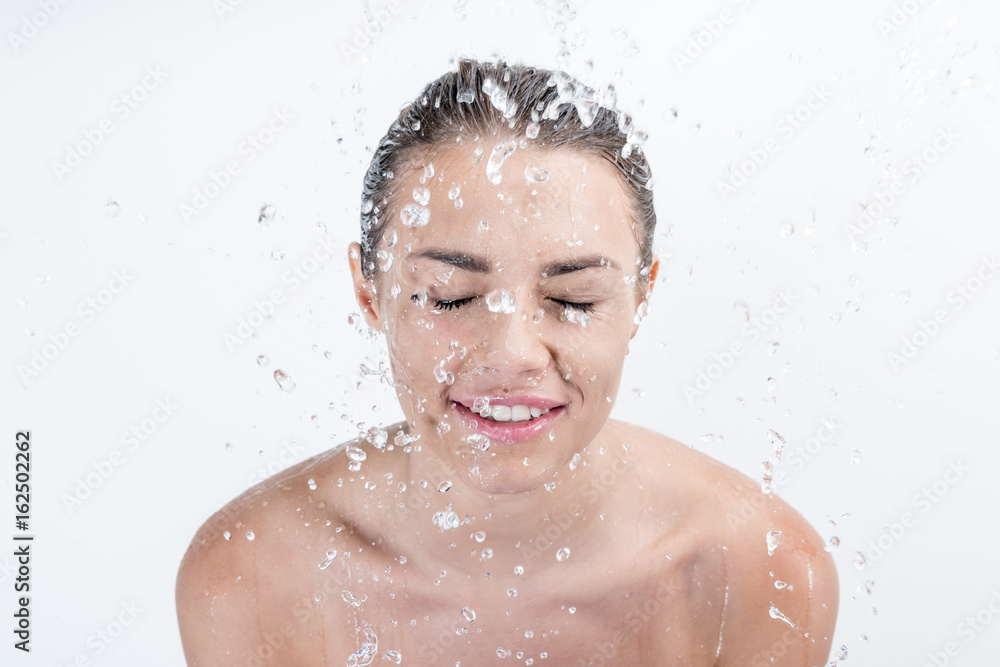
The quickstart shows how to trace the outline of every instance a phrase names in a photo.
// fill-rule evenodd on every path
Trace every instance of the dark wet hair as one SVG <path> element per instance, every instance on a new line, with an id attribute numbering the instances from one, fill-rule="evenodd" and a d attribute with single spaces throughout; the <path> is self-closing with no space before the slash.
<path id="1" fill-rule="evenodd" d="M 378 145 L 364 179 L 361 215 L 361 259 L 364 275 L 371 281 L 376 275 L 376 255 L 392 211 L 398 210 L 393 205 L 393 178 L 399 178 L 408 161 L 421 152 L 452 145 L 463 135 L 522 140 L 542 149 L 566 148 L 596 154 L 611 163 L 622 177 L 632 210 L 642 267 L 640 278 L 648 280 L 656 218 L 653 204 L 652 175 L 642 149 L 646 134 L 635 129 L 630 116 L 616 108 L 613 87 L 595 91 L 563 72 L 497 62 L 483 62 L 463 58 L 455 70 L 428 84 L 412 103 L 405 106 Z"/>

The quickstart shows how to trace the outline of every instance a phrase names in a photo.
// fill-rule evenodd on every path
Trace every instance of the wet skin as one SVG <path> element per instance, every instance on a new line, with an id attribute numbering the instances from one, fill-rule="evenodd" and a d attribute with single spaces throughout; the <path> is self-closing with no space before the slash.
<path id="1" fill-rule="evenodd" d="M 837 575 L 819 537 L 801 516 L 747 477 L 669 438 L 609 418 L 630 341 L 638 328 L 634 315 L 652 287 L 638 275 L 639 248 L 619 178 L 610 166 L 587 154 L 519 149 L 503 164 L 501 183 L 492 182 L 468 145 L 421 156 L 398 175 L 399 188 L 377 275 L 368 281 L 352 257 L 355 289 L 369 325 L 385 333 L 405 422 L 388 428 L 388 446 L 356 441 L 367 457 L 355 471 L 343 447 L 313 458 L 247 491 L 202 527 L 184 558 L 178 580 L 178 612 L 188 664 L 342 665 L 354 651 L 377 648 L 372 662 L 395 650 L 408 665 L 548 664 L 553 665 L 821 665 L 828 655 L 837 606 Z M 548 413 L 519 423 L 489 421 L 472 412 L 477 396 L 505 406 L 530 405 Z M 412 228 L 401 224 L 398 212 L 424 186 L 429 190 L 430 224 Z M 550 172 L 545 182 L 530 182 L 524 172 L 540 165 Z M 766 533 L 781 530 L 780 545 L 768 556 Z M 427 162 L 435 164 L 435 176 L 420 183 Z M 461 208 L 448 195 L 458 184 Z M 771 605 L 789 620 L 772 618 Z"/>

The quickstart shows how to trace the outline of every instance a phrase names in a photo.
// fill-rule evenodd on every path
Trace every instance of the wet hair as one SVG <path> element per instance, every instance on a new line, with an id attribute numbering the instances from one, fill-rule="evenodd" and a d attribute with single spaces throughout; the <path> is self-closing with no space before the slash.
<path id="1" fill-rule="evenodd" d="M 621 177 L 633 217 L 633 230 L 640 247 L 640 282 L 647 280 L 652 261 L 652 244 L 656 219 L 653 203 L 651 170 L 641 149 L 647 135 L 635 129 L 630 115 L 616 108 L 614 88 L 607 87 L 597 92 L 563 72 L 499 62 L 481 62 L 462 58 L 455 70 L 428 84 L 412 103 L 405 105 L 377 147 L 364 179 L 361 212 L 361 259 L 364 276 L 371 281 L 376 277 L 376 254 L 393 210 L 393 179 L 399 178 L 411 159 L 436 148 L 456 145 L 459 137 L 495 137 L 499 144 L 513 139 L 527 145 L 549 150 L 560 148 L 593 153 L 611 163 Z"/>

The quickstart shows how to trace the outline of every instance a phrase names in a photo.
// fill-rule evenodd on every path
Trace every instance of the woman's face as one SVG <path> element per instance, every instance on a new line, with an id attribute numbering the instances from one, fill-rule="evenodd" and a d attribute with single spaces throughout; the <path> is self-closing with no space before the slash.
<path id="1" fill-rule="evenodd" d="M 645 294 L 639 263 L 640 252 L 626 198 L 614 169 L 598 157 L 574 151 L 546 152 L 517 148 L 497 171 L 489 169 L 491 146 L 476 154 L 478 144 L 443 148 L 397 173 L 388 226 L 381 245 L 374 291 L 353 259 L 356 289 L 370 325 L 385 332 L 400 402 L 409 424 L 420 434 L 423 453 L 430 448 L 472 486 L 493 493 L 513 493 L 540 487 L 597 437 L 613 407 L 629 342 L 636 330 L 636 311 Z"/>

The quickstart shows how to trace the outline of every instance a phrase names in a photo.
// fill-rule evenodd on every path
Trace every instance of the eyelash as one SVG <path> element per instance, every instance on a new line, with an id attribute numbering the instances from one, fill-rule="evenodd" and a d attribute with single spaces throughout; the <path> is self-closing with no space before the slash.
<path id="1" fill-rule="evenodd" d="M 450 300 L 442 300 L 434 299 L 433 302 L 435 308 L 443 311 L 447 311 L 460 308 L 478 297 L 467 297 L 465 298 Z M 553 298 L 552 301 L 562 306 L 574 309 L 588 314 L 594 311 L 595 305 L 593 302 L 571 302 Z"/>

